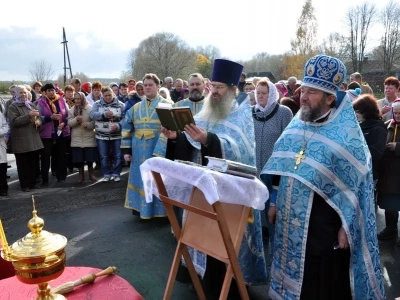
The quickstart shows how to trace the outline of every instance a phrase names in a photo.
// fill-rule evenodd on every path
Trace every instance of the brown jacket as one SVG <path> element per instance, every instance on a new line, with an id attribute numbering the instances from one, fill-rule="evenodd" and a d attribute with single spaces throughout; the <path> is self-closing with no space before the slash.
<path id="1" fill-rule="evenodd" d="M 86 105 L 84 109 L 82 109 L 83 122 L 81 123 L 78 122 L 74 114 L 75 107 L 70 108 L 68 112 L 68 124 L 71 129 L 71 147 L 85 148 L 90 147 L 96 147 L 96 141 L 94 129 L 94 121 L 90 119 L 89 115 L 92 108 L 90 105 Z M 85 124 L 88 128 L 83 128 L 81 124 Z"/>
<path id="2" fill-rule="evenodd" d="M 400 194 L 400 155 L 400 123 L 397 127 L 397 132 L 395 140 L 396 144 L 395 151 L 392 151 L 386 148 L 382 158 L 379 165 L 378 191 L 389 193 L 393 193 Z M 384 124 L 388 125 L 387 143 L 394 142 L 395 124 L 391 124 L 391 119 Z"/>
<path id="3" fill-rule="evenodd" d="M 11 136 L 11 147 L 13 153 L 24 153 L 38 150 L 43 148 L 43 144 L 39 135 L 39 126 L 37 129 L 34 123 L 34 119 L 29 116 L 30 110 L 26 107 L 24 103 L 13 102 L 9 107 L 7 115 L 10 123 Z M 35 105 L 31 102 L 31 109 L 37 109 Z"/>

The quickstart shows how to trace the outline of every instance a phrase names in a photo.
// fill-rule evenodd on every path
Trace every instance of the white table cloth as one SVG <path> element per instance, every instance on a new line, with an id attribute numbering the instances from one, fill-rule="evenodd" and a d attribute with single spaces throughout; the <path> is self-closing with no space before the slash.
<path id="1" fill-rule="evenodd" d="M 189 202 L 193 186 L 195 186 L 202 191 L 206 199 L 211 205 L 218 201 L 226 203 L 244 205 L 255 209 L 262 210 L 265 208 L 265 203 L 269 197 L 268 189 L 258 178 L 250 179 L 210 170 L 204 167 L 189 165 L 158 157 L 153 157 L 145 161 L 140 167 L 147 202 L 152 202 L 152 194 L 158 196 L 158 191 L 154 180 L 151 173 L 153 171 L 161 174 L 169 197 L 178 201 L 185 203 Z"/>

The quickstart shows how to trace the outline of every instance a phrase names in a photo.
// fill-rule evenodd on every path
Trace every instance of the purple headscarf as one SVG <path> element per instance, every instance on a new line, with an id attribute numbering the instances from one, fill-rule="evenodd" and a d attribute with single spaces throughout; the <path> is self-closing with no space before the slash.
<path id="1" fill-rule="evenodd" d="M 24 101 L 19 98 L 19 92 L 21 89 L 25 89 L 28 93 L 28 89 L 27 91 L 26 87 L 19 85 L 18 84 L 15 88 L 14 93 L 14 102 L 20 103 L 24 103 L 24 104 L 29 110 L 33 109 L 31 108 L 31 104 L 28 98 Z"/>
<path id="2" fill-rule="evenodd" d="M 181 99 L 185 99 L 184 96 L 185 93 L 190 91 L 189 90 L 188 88 L 184 88 L 181 90 L 180 97 Z"/>

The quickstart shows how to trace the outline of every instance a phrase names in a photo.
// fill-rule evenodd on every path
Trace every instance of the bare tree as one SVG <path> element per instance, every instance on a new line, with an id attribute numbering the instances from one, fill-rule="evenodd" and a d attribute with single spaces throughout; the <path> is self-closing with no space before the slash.
<path id="1" fill-rule="evenodd" d="M 333 56 L 343 61 L 345 61 L 349 58 L 350 46 L 349 48 L 348 38 L 343 35 L 336 32 L 334 32 L 329 34 L 327 38 L 323 40 L 323 42 L 320 47 L 320 52 L 322 52 L 326 54 L 326 55 Z"/>
<path id="2" fill-rule="evenodd" d="M 129 74 L 131 73 L 127 71 L 123 71 L 120 73 L 119 82 L 123 82 L 128 83 L 128 81 L 133 77 Z"/>
<path id="3" fill-rule="evenodd" d="M 391 0 L 385 7 L 381 13 L 380 21 L 384 27 L 384 31 L 381 40 L 381 52 L 377 52 L 382 54 L 381 56 L 383 64 L 382 64 L 384 73 L 387 77 L 391 75 L 391 71 L 394 64 L 400 63 L 400 4 L 396 1 Z"/>
<path id="4" fill-rule="evenodd" d="M 214 65 L 214 60 L 217 58 L 221 58 L 221 54 L 220 49 L 212 45 L 208 45 L 203 47 L 199 45 L 196 49 L 197 57 L 197 71 L 200 73 L 205 77 L 210 77 L 212 76 L 212 72 Z"/>
<path id="5" fill-rule="evenodd" d="M 317 28 L 317 23 L 315 15 L 315 10 L 312 4 L 312 0 L 306 0 L 306 1 L 302 9 L 302 12 L 298 20 L 297 28 L 295 38 L 294 40 L 291 40 L 291 45 L 292 51 L 295 55 L 299 55 L 304 57 L 304 61 L 314 54 L 317 46 L 316 42 Z"/>
<path id="6" fill-rule="evenodd" d="M 52 80 L 55 73 L 55 71 L 52 67 L 50 63 L 49 63 L 45 60 L 37 60 L 32 63 L 29 68 L 29 72 L 31 76 L 32 81 L 39 81 L 43 82 L 50 81 Z"/>
<path id="7" fill-rule="evenodd" d="M 160 32 L 142 41 L 136 49 L 132 49 L 128 58 L 128 63 L 130 68 L 131 74 L 134 78 L 140 78 L 145 74 L 150 72 L 157 74 L 160 78 L 164 78 L 168 76 L 186 78 L 195 69 L 196 63 L 196 54 L 194 50 L 189 47 L 186 43 L 177 36 L 167 32 Z"/>
<path id="8" fill-rule="evenodd" d="M 204 55 L 206 58 L 212 62 L 215 60 L 213 59 L 220 58 L 221 56 L 221 54 L 220 49 L 212 45 L 208 45 L 203 47 L 202 46 L 198 46 L 196 49 L 196 53 Z"/>
<path id="9" fill-rule="evenodd" d="M 266 52 L 261 52 L 254 55 L 250 60 L 244 61 L 239 61 L 244 67 L 245 73 L 262 72 L 271 72 L 275 77 L 280 80 L 282 71 L 280 66 L 282 61 L 283 57 L 282 55 L 271 55 Z"/>
<path id="10" fill-rule="evenodd" d="M 78 78 L 82 81 L 80 82 L 83 83 L 90 81 L 90 80 L 89 76 L 88 76 L 82 72 L 78 72 L 74 74 L 74 78 Z"/>
<path id="11" fill-rule="evenodd" d="M 360 5 L 355 7 L 350 8 L 346 14 L 346 22 L 349 32 L 350 59 L 351 59 L 353 70 L 354 71 L 362 72 L 362 70 L 367 43 L 368 33 L 376 18 L 377 14 L 377 10 L 375 4 L 370 3 L 367 1 Z"/>

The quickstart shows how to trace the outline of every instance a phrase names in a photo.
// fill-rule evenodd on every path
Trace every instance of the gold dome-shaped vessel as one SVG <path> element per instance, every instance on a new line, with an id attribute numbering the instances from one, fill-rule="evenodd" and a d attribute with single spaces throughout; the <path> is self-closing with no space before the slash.
<path id="1" fill-rule="evenodd" d="M 6 241 L 2 241 L 3 245 L 2 257 L 7 261 L 11 261 L 16 272 L 16 277 L 22 282 L 28 284 L 38 284 L 38 296 L 36 300 L 59 300 L 66 299 L 64 296 L 51 293 L 48 283 L 57 278 L 62 274 L 65 268 L 66 260 L 65 248 L 67 244 L 67 240 L 64 236 L 43 230 L 44 224 L 44 220 L 37 215 L 34 200 L 32 195 L 33 205 L 33 217 L 28 223 L 28 228 L 32 231 L 24 237 L 18 240 L 9 247 Z M 5 239 L 4 232 L 0 234 Z"/>

